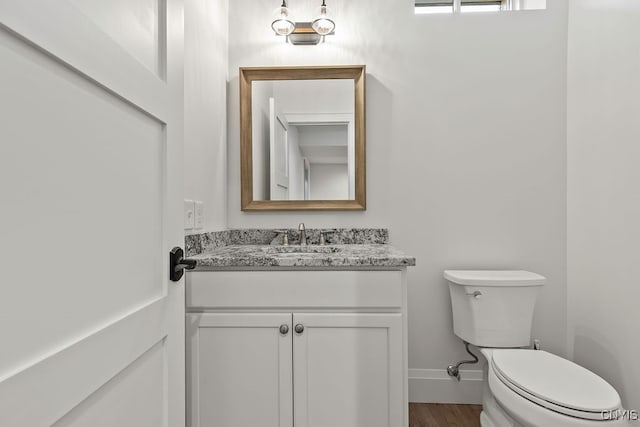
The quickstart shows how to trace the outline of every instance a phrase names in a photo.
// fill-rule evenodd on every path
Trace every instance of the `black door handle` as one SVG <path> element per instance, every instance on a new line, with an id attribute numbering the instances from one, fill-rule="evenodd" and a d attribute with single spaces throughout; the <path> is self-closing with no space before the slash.
<path id="1" fill-rule="evenodd" d="M 197 261 L 192 259 L 188 259 L 184 258 L 184 252 L 182 248 L 178 247 L 174 247 L 170 252 L 170 265 L 169 263 L 170 271 L 170 280 L 175 282 L 180 280 L 182 278 L 185 269 L 189 270 L 193 270 L 197 265 Z"/>

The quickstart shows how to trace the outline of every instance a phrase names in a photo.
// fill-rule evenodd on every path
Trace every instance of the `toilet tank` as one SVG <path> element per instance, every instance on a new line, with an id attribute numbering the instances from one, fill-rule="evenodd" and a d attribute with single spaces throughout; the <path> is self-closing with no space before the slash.
<path id="1" fill-rule="evenodd" d="M 531 341 L 531 328 L 534 308 L 539 290 L 546 282 L 546 278 L 538 274 L 525 271 L 500 270 L 496 271 L 480 270 L 448 270 L 443 273 L 449 285 L 453 315 L 454 333 L 463 340 L 479 347 L 522 347 L 529 346 Z"/>

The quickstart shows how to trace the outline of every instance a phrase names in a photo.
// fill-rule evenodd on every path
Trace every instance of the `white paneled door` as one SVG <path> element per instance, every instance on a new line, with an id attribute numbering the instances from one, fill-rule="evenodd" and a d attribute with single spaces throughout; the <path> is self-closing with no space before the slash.
<path id="1" fill-rule="evenodd" d="M 289 200 L 289 190 L 290 186 L 289 177 L 289 144 L 288 139 L 289 125 L 284 114 L 280 110 L 274 97 L 269 98 L 270 114 L 270 200 Z"/>
<path id="2" fill-rule="evenodd" d="M 184 427 L 184 283 L 168 281 L 168 256 L 170 247 L 181 244 L 183 101 L 182 53 L 183 45 L 183 8 L 181 0 L 1 0 L 0 5 L 0 237 L 0 426 L 17 427 L 61 426 Z"/>

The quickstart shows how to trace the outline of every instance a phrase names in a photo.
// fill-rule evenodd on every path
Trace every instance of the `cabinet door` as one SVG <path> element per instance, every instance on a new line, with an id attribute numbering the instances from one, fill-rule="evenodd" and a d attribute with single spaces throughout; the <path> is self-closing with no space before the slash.
<path id="1" fill-rule="evenodd" d="M 404 425 L 402 342 L 402 314 L 294 314 L 293 323 L 297 331 L 303 328 L 302 332 L 294 332 L 293 343 L 294 387 L 294 418 L 296 427 L 396 427 Z"/>
<path id="2" fill-rule="evenodd" d="M 200 313 L 187 315 L 188 427 L 245 427 L 250 426 L 273 427 L 293 427 L 292 392 L 292 315 L 275 313 L 255 314 Z M 284 324 L 288 330 L 286 334 L 281 333 L 280 328 Z"/>

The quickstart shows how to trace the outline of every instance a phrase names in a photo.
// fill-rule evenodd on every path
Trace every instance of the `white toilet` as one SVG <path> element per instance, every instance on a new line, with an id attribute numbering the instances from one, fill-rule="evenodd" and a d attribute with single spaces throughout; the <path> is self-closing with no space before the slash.
<path id="1" fill-rule="evenodd" d="M 449 284 L 453 313 L 454 333 L 463 340 L 480 348 L 488 363 L 486 370 L 481 423 L 483 427 L 521 426 L 525 427 L 606 426 L 629 426 L 628 421 L 611 419 L 622 412 L 620 397 L 614 388 L 597 375 L 574 363 L 545 351 L 525 348 L 530 346 L 533 313 L 539 288 L 547 281 L 542 275 L 524 271 L 449 271 L 443 273 Z"/>

